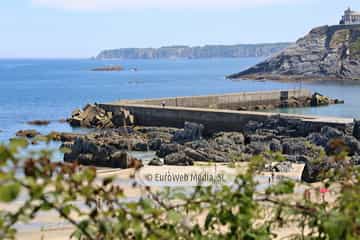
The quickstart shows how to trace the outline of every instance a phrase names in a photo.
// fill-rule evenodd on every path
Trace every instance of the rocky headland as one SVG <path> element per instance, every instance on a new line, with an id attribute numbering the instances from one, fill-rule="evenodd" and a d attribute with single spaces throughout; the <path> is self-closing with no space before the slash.
<path id="1" fill-rule="evenodd" d="M 168 46 L 157 48 L 126 48 L 105 50 L 98 54 L 97 59 L 163 59 L 186 58 L 194 59 L 203 58 L 224 58 L 247 57 L 264 57 L 269 56 L 282 50 L 290 45 L 290 43 L 270 43 L 266 44 L 250 44 L 228 45 L 216 45 L 196 46 L 192 47 L 188 46 Z"/>
<path id="2" fill-rule="evenodd" d="M 244 71 L 228 76 L 231 79 L 257 79 L 280 80 L 288 81 L 295 80 L 360 80 L 360 25 L 337 25 L 333 26 L 325 26 L 314 28 L 305 37 L 301 38 L 294 44 L 266 60 Z"/>

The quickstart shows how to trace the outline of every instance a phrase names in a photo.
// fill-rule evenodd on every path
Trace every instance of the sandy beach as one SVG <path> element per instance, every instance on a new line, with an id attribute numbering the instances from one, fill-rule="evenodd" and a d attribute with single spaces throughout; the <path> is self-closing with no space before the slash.
<path id="1" fill-rule="evenodd" d="M 134 169 L 127 169 L 123 170 L 115 169 L 97 169 L 99 181 L 102 177 L 115 176 L 115 184 L 119 184 L 124 190 L 127 199 L 134 200 L 146 194 L 141 188 L 132 186 L 134 179 L 141 185 L 145 184 L 151 186 L 151 190 L 155 192 L 160 190 L 165 186 L 175 187 L 179 186 L 188 187 L 195 186 L 194 182 L 189 181 L 181 182 L 176 182 L 166 181 L 162 182 L 150 181 L 144 178 L 149 174 L 177 174 L 177 176 L 190 176 L 196 174 L 206 173 L 210 174 L 224 174 L 226 181 L 230 181 L 240 172 L 246 170 L 247 163 L 239 163 L 236 168 L 227 166 L 226 164 L 212 164 L 196 163 L 195 166 L 164 166 L 160 167 L 150 166 L 146 166 L 136 173 Z M 62 240 L 69 239 L 71 234 L 74 229 L 57 215 L 57 213 L 52 211 L 39 214 L 34 220 L 28 223 L 22 223 L 17 225 L 18 230 L 17 239 L 22 240 L 48 239 L 55 240 Z M 301 174 L 304 164 L 293 164 L 292 172 L 282 173 L 275 173 L 275 179 L 279 179 L 282 177 L 288 177 L 296 180 L 300 179 Z M 260 187 L 258 191 L 262 191 L 268 184 L 268 178 L 272 176 L 270 172 L 265 172 L 256 177 Z M 1 204 L 0 207 L 3 209 L 15 210 L 21 205 L 21 199 L 9 205 Z M 279 239 L 290 233 L 294 233 L 297 229 L 289 227 L 290 229 L 284 228 L 279 230 Z M 298 187 L 295 194 L 298 198 L 302 196 L 302 187 Z M 73 204 L 81 205 L 80 201 Z M 211 184 L 205 182 L 202 184 Z M 199 219 L 201 222 L 201 215 Z"/>

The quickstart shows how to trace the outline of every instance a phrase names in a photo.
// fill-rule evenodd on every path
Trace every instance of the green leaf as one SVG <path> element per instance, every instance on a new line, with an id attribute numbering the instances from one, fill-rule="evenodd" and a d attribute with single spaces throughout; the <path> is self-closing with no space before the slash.
<path id="1" fill-rule="evenodd" d="M 214 215 L 213 213 L 209 213 L 206 218 L 205 223 L 205 229 L 209 229 L 210 223 L 212 222 Z"/>
<path id="2" fill-rule="evenodd" d="M 330 240 L 344 239 L 346 228 L 347 224 L 346 217 L 340 214 L 336 213 L 332 214 L 331 213 L 330 217 L 327 217 L 323 224 L 324 228 L 324 232 L 328 235 Z"/>
<path id="3" fill-rule="evenodd" d="M 28 142 L 25 138 L 14 138 L 10 140 L 9 148 L 10 147 L 12 149 L 24 148 L 28 146 L 29 143 Z"/>
<path id="4" fill-rule="evenodd" d="M 5 184 L 0 186 L 0 201 L 8 203 L 13 201 L 17 198 L 19 194 L 21 189 L 19 184 L 15 183 L 11 183 L 9 184 Z"/>
<path id="5" fill-rule="evenodd" d="M 179 212 L 172 210 L 168 212 L 168 219 L 174 223 L 176 223 L 180 222 L 180 221 L 182 218 L 181 214 Z"/>
<path id="6" fill-rule="evenodd" d="M 68 206 L 64 206 L 62 209 L 63 213 L 67 216 L 71 213 L 72 207 L 72 205 L 66 205 Z"/>
<path id="7" fill-rule="evenodd" d="M 96 170 L 93 168 L 87 168 L 83 170 L 83 173 L 85 177 L 88 182 L 92 182 L 95 179 L 96 175 Z"/>
<path id="8" fill-rule="evenodd" d="M 295 183 L 293 181 L 289 180 L 283 180 L 277 184 L 266 189 L 266 194 L 270 195 L 271 194 L 280 195 L 285 194 L 289 194 L 294 192 Z"/>

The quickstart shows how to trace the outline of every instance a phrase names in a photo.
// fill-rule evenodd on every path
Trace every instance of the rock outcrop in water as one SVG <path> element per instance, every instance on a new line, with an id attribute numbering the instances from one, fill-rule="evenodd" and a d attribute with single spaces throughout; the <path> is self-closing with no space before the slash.
<path id="1" fill-rule="evenodd" d="M 71 126 L 76 127 L 99 128 L 109 128 L 125 126 L 134 125 L 134 117 L 127 109 L 123 109 L 116 113 L 108 112 L 96 105 L 92 104 L 88 104 L 82 110 L 78 109 L 73 111 L 72 116 L 68 120 Z"/>
<path id="2" fill-rule="evenodd" d="M 299 40 L 293 45 L 284 50 L 272 57 L 242 72 L 228 76 L 228 78 L 235 79 L 239 78 L 246 79 L 292 80 L 360 80 L 360 25 L 336 25 L 334 26 L 323 26 L 311 30 L 309 34 Z"/>
<path id="3" fill-rule="evenodd" d="M 127 48 L 108 50 L 103 51 L 95 58 L 100 59 L 161 59 L 184 58 L 220 58 L 251 57 L 266 57 L 278 52 L 290 45 L 290 43 L 270 43 L 268 44 L 251 44 L 229 45 L 211 45 L 191 47 L 187 46 L 170 46 L 158 48 Z"/>
<path id="4" fill-rule="evenodd" d="M 121 71 L 125 69 L 121 66 L 103 66 L 105 67 L 101 67 L 93 68 L 92 71 Z"/>

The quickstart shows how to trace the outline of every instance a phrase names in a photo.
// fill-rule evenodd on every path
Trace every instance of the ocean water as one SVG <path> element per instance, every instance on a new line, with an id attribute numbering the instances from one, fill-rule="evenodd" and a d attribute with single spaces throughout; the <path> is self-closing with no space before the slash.
<path id="1" fill-rule="evenodd" d="M 346 104 L 315 108 L 288 109 L 282 111 L 294 113 L 348 117 L 360 118 L 360 84 L 339 82 L 328 83 L 283 83 L 271 81 L 232 81 L 225 79 L 226 75 L 240 71 L 259 62 L 263 58 L 237 58 L 233 59 L 163 60 L 111 60 L 107 61 L 87 60 L 0 60 L 0 143 L 14 136 L 15 132 L 21 129 L 38 129 L 42 134 L 53 130 L 62 131 L 81 131 L 77 129 L 73 129 L 65 123 L 54 122 L 44 127 L 28 126 L 26 122 L 32 120 L 57 120 L 67 118 L 75 108 L 80 108 L 87 103 L 112 101 L 120 99 L 129 99 L 180 96 L 184 96 L 264 90 L 298 88 L 302 87 L 334 97 L 346 100 Z M 107 65 L 122 65 L 126 70 L 119 72 L 97 72 L 89 71 L 93 68 Z M 135 67 L 139 71 L 130 71 Z"/>

